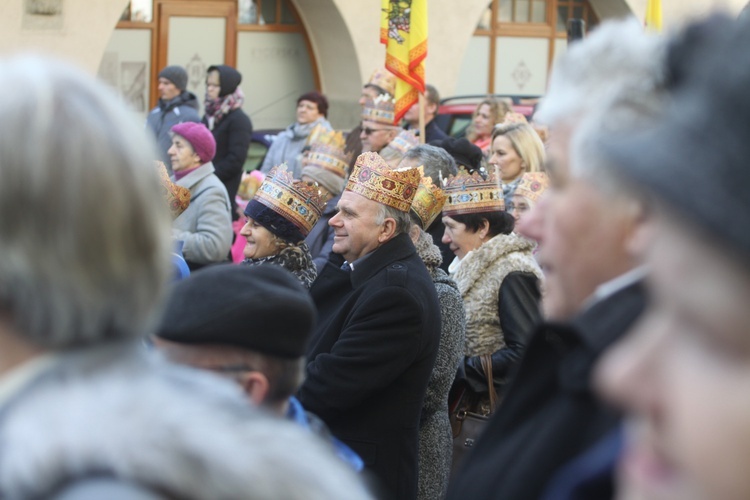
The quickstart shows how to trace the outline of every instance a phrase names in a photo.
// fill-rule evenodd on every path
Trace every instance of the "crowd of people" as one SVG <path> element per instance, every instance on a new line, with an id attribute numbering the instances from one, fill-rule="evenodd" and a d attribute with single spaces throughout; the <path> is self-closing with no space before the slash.
<path id="1" fill-rule="evenodd" d="M 0 252 L 0 489 L 0 498 L 255 499 L 744 499 L 750 495 L 750 411 L 742 391 L 750 384 L 750 342 L 746 301 L 750 296 L 750 179 L 745 168 L 750 146 L 744 135 L 750 118 L 749 20 L 714 15 L 667 35 L 649 33 L 634 20 L 607 21 L 556 60 L 548 90 L 529 124 L 491 97 L 479 103 L 465 138 L 448 137 L 434 122 L 440 95 L 428 85 L 425 136 L 420 138 L 418 111 L 408 110 L 404 126 L 394 123 L 394 76 L 377 69 L 362 89 L 360 125 L 350 132 L 336 131 L 327 120 L 328 99 L 315 90 L 299 96 L 295 122 L 277 136 L 249 191 L 244 165 L 252 131 L 237 70 L 222 64 L 207 68 L 203 118 L 182 67 L 169 65 L 159 73 L 159 104 L 149 113 L 145 130 L 103 85 L 64 63 L 29 55 L 0 60 L 0 173 Z M 243 259 L 233 264 L 231 248 L 239 237 Z"/>

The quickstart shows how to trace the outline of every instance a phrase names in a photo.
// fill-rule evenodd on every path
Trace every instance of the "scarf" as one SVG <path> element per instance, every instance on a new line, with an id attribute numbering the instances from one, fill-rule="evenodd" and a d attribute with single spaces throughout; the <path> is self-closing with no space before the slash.
<path id="1" fill-rule="evenodd" d="M 205 104 L 206 116 L 209 130 L 213 130 L 216 125 L 231 111 L 241 108 L 244 102 L 244 95 L 239 86 L 233 93 L 228 95 L 211 100 L 206 96 Z"/>
<path id="2" fill-rule="evenodd" d="M 267 264 L 278 265 L 290 271 L 308 290 L 317 276 L 317 272 L 307 245 L 304 241 L 298 245 L 292 245 L 283 249 L 277 254 L 271 256 L 254 259 L 246 258 L 241 264 L 254 266 Z"/>

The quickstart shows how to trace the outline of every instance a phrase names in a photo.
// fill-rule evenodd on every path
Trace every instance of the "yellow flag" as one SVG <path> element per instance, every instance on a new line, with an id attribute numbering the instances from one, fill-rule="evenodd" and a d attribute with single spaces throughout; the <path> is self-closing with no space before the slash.
<path id="1" fill-rule="evenodd" d="M 645 27 L 654 31 L 661 32 L 662 28 L 662 15 L 661 0 L 648 0 L 646 13 L 645 20 Z"/>
<path id="2" fill-rule="evenodd" d="M 381 0 L 382 4 L 381 31 L 381 43 L 386 43 L 386 68 L 397 77 L 395 101 L 395 123 L 399 123 L 406 111 L 414 104 L 418 102 L 418 95 L 425 92 L 425 82 L 424 63 L 427 53 L 427 0 Z"/>

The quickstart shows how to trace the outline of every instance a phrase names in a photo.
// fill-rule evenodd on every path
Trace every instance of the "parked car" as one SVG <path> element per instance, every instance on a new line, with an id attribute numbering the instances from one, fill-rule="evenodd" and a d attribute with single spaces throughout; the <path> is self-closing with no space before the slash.
<path id="1" fill-rule="evenodd" d="M 450 136 L 461 137 L 465 135 L 465 131 L 471 122 L 473 113 L 477 106 L 488 95 L 467 95 L 446 98 L 441 101 L 435 121 L 438 126 Z M 540 96 L 526 95 L 506 95 L 497 94 L 490 96 L 498 99 L 510 99 L 512 103 L 512 110 L 522 114 L 530 121 Z"/>

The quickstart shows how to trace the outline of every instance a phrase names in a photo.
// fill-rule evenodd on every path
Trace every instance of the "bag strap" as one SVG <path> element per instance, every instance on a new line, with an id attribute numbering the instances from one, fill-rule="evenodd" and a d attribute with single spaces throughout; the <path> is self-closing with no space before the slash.
<path id="1" fill-rule="evenodd" d="M 482 368 L 487 378 L 487 383 L 489 395 L 490 413 L 494 413 L 498 397 L 494 385 L 494 379 L 493 375 L 491 354 L 485 354 L 480 356 L 480 360 Z"/>

